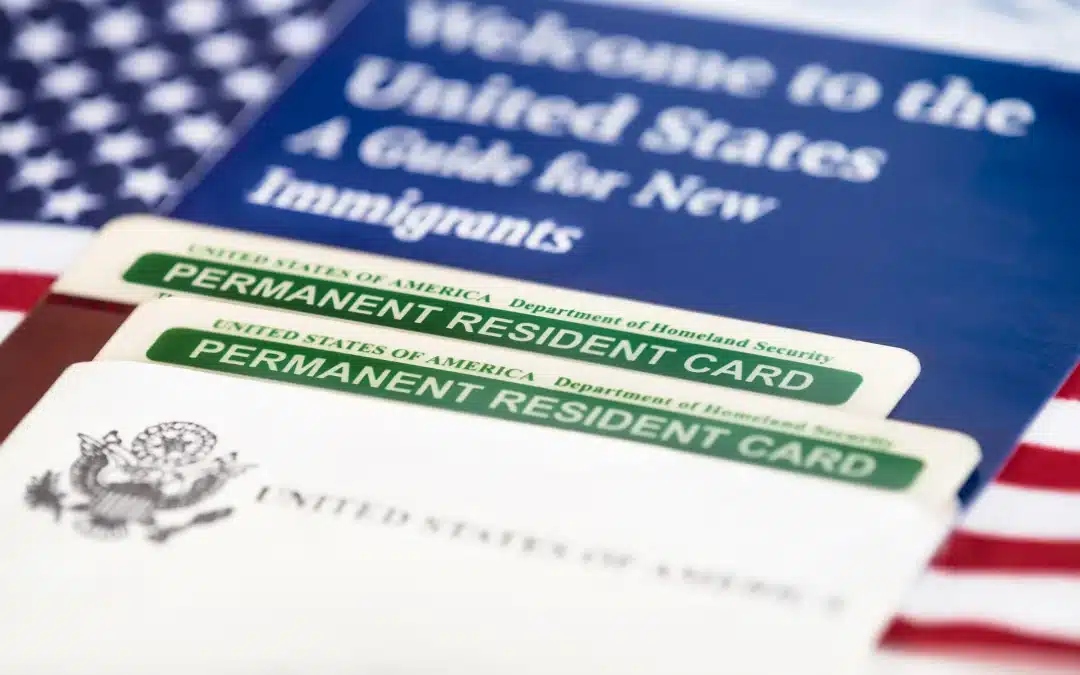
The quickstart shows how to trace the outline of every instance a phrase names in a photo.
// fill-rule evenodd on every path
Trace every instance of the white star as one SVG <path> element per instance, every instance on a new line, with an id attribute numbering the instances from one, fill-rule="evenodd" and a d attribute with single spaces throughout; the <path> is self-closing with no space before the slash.
<path id="1" fill-rule="evenodd" d="M 0 125 L 0 154 L 20 156 L 41 143 L 45 137 L 44 130 L 28 119 L 23 119 L 13 123 Z"/>
<path id="2" fill-rule="evenodd" d="M 303 55 L 313 53 L 323 41 L 325 26 L 318 18 L 301 16 L 289 20 L 273 30 L 273 39 L 282 50 L 291 55 Z"/>
<path id="3" fill-rule="evenodd" d="M 155 166 L 148 169 L 134 169 L 125 173 L 121 193 L 125 196 L 137 198 L 150 205 L 157 204 L 173 190 L 173 181 L 161 166 Z"/>
<path id="4" fill-rule="evenodd" d="M 169 52 L 159 47 L 148 47 L 128 53 L 118 64 L 118 69 L 123 77 L 134 81 L 143 83 L 162 78 L 168 73 L 172 66 L 172 57 Z"/>
<path id="5" fill-rule="evenodd" d="M 53 60 L 65 54 L 70 50 L 71 36 L 66 33 L 58 20 L 52 19 L 30 25 L 18 31 L 14 41 L 15 53 L 19 56 L 35 63 L 40 63 Z"/>
<path id="6" fill-rule="evenodd" d="M 40 7 L 42 0 L 0 0 L 0 10 L 9 14 L 23 14 L 27 12 Z"/>
<path id="7" fill-rule="evenodd" d="M 210 66 L 223 69 L 234 67 L 242 62 L 249 52 L 249 42 L 244 37 L 230 33 L 223 33 L 212 37 L 198 44 L 195 50 L 196 57 L 204 63 Z"/>
<path id="8" fill-rule="evenodd" d="M 133 46 L 142 40 L 146 33 L 146 25 L 144 17 L 137 11 L 125 8 L 109 11 L 94 22 L 91 29 L 96 43 L 109 47 L 118 49 Z"/>
<path id="9" fill-rule="evenodd" d="M 296 4 L 296 0 L 247 0 L 248 5 L 254 13 L 266 15 L 279 14 L 293 8 Z"/>
<path id="10" fill-rule="evenodd" d="M 230 74 L 223 80 L 223 87 L 230 97 L 247 103 L 264 101 L 268 98 L 273 89 L 275 81 L 273 74 L 262 68 L 248 68 Z"/>
<path id="11" fill-rule="evenodd" d="M 22 94 L 16 89 L 9 86 L 5 82 L 0 82 L 0 115 L 4 115 L 19 110 L 20 104 L 22 100 Z"/>
<path id="12" fill-rule="evenodd" d="M 212 146 L 225 129 L 213 114 L 187 116 L 179 120 L 173 130 L 173 136 L 180 143 L 197 151 L 203 151 Z"/>
<path id="13" fill-rule="evenodd" d="M 48 219 L 55 218 L 60 218 L 68 222 L 74 222 L 84 213 L 98 208 L 102 203 L 101 197 L 95 194 L 87 192 L 82 185 L 76 185 L 66 190 L 49 193 L 41 212 L 41 217 Z"/>
<path id="14" fill-rule="evenodd" d="M 224 11 L 219 0 L 175 0 L 168 11 L 169 22 L 177 29 L 186 33 L 204 33 L 214 28 L 221 22 Z"/>
<path id="15" fill-rule="evenodd" d="M 128 129 L 119 133 L 105 135 L 98 142 L 95 148 L 95 156 L 100 161 L 113 164 L 126 164 L 149 153 L 151 144 L 148 140 L 133 129 Z"/>
<path id="16" fill-rule="evenodd" d="M 21 165 L 17 173 L 11 181 L 12 187 L 30 186 L 45 189 L 50 187 L 60 179 L 70 176 L 73 172 L 73 163 L 59 155 L 54 151 L 50 151 L 47 155 L 39 158 L 28 158 Z"/>
<path id="17" fill-rule="evenodd" d="M 201 94 L 200 90 L 187 79 L 178 79 L 154 87 L 146 94 L 145 101 L 146 107 L 153 111 L 171 114 L 178 113 L 192 108 L 200 102 Z"/>
<path id="18" fill-rule="evenodd" d="M 88 92 L 96 84 L 98 77 L 95 71 L 76 61 L 69 64 L 56 67 L 44 75 L 40 82 L 40 86 L 45 95 L 62 100 L 72 100 Z"/>
<path id="19" fill-rule="evenodd" d="M 69 122 L 72 127 L 78 130 L 93 132 L 100 131 L 109 127 L 123 119 L 122 107 L 106 95 L 102 95 L 88 100 L 82 101 L 73 108 L 69 115 Z"/>

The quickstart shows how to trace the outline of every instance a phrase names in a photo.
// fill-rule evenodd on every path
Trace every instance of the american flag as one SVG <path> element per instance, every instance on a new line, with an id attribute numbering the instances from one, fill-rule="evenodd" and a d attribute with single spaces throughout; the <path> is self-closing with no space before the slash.
<path id="1" fill-rule="evenodd" d="M 262 101 L 273 88 L 278 67 L 289 58 L 310 53 L 323 41 L 329 0 L 0 0 L 0 220 L 0 296 L 0 341 L 102 223 L 119 214 L 150 210 L 172 191 L 201 154 L 226 133 L 228 125 L 244 106 Z M 885 643 L 895 648 L 930 648 L 944 654 L 982 648 L 1024 649 L 1026 654 L 1080 657 L 1080 368 L 1029 427 L 1014 458 L 974 506 L 913 593 Z M 986 5 L 1017 11 L 1040 4 L 1015 0 L 983 0 Z M 903 673 L 973 673 L 985 670 L 953 670 L 925 664 Z M 849 18 L 854 7 L 880 7 L 837 0 Z"/>
<path id="2" fill-rule="evenodd" d="M 1024 432 L 1023 440 L 1001 473 L 974 504 L 907 601 L 900 618 L 892 628 L 885 643 L 897 646 L 989 652 L 1008 651 L 1074 663 L 1074 672 L 1080 672 L 1080 368 L 1076 369 Z"/>
<path id="3" fill-rule="evenodd" d="M 326 12 L 334 0 L 0 0 L 0 221 L 0 238 L 0 340 L 13 326 L 18 315 L 28 309 L 84 241 L 88 232 L 120 214 L 150 211 L 169 195 L 206 149 L 227 139 L 227 128 L 244 106 L 257 105 L 272 93 L 280 66 L 290 58 L 308 55 L 320 47 L 327 31 Z"/>
<path id="4" fill-rule="evenodd" d="M 91 237 L 93 230 L 87 228 L 64 226 L 50 226 L 36 223 L 0 222 L 0 343 L 18 323 L 26 312 L 30 310 L 64 268 L 71 263 Z"/>

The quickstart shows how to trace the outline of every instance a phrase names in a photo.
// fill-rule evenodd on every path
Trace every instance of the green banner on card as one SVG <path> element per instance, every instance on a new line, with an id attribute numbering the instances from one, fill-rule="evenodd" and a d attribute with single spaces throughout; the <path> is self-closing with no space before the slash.
<path id="1" fill-rule="evenodd" d="M 125 281 L 158 289 L 293 311 L 324 317 L 389 327 L 566 358 L 713 385 L 829 405 L 841 405 L 849 400 L 864 380 L 858 373 L 780 358 L 659 337 L 568 320 L 540 317 L 499 307 L 346 282 L 323 279 L 152 252 L 139 258 L 123 275 Z"/>

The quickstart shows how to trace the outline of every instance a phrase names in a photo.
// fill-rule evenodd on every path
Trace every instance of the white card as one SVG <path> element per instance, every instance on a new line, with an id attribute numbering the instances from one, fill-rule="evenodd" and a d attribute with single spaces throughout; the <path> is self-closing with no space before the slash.
<path id="1" fill-rule="evenodd" d="M 1 672 L 10 675 L 237 673 L 370 673 L 466 675 L 580 673 L 773 675 L 790 672 L 829 675 L 861 672 L 899 591 L 913 578 L 943 533 L 944 523 L 901 495 L 805 478 L 647 446 L 380 400 L 314 391 L 152 364 L 98 362 L 71 367 L 2 446 L 0 465 L 0 532 L 11 545 L 0 568 Z"/>
<path id="2" fill-rule="evenodd" d="M 86 299 L 134 305 L 167 294 L 192 295 L 299 312 L 315 316 L 390 327 L 639 372 L 842 408 L 864 414 L 886 416 L 909 388 L 920 371 L 916 356 L 902 349 L 552 287 L 335 248 L 201 226 L 148 216 L 130 216 L 112 222 L 102 231 L 92 247 L 54 286 L 54 293 Z"/>

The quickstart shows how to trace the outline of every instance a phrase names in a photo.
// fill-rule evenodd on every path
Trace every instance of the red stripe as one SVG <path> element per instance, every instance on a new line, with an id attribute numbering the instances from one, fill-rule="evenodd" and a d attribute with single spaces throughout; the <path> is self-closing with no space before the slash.
<path id="1" fill-rule="evenodd" d="M 1059 491 L 1080 492 L 1080 453 L 1062 451 L 1030 443 L 1021 443 L 995 481 L 1017 486 Z"/>
<path id="2" fill-rule="evenodd" d="M 920 649 L 946 649 L 950 651 L 977 650 L 1001 652 L 1010 652 L 1017 658 L 1029 662 L 1036 652 L 1047 660 L 1074 662 L 1080 669 L 1080 644 L 1064 640 L 1034 636 L 1000 627 L 994 627 L 973 622 L 949 624 L 913 622 L 901 619 L 894 622 L 883 638 L 883 643 L 890 646 Z"/>
<path id="3" fill-rule="evenodd" d="M 1061 398 L 1075 400 L 1080 400 L 1080 367 L 1077 367 L 1066 381 L 1057 394 L 1055 398 Z"/>
<path id="4" fill-rule="evenodd" d="M 0 272 L 0 310 L 27 312 L 44 296 L 55 279 L 55 276 L 20 272 Z"/>
<path id="5" fill-rule="evenodd" d="M 1057 542 L 1014 538 L 1002 538 L 956 531 L 950 537 L 934 558 L 932 566 L 941 569 L 1009 573 L 1080 573 L 1080 541 Z"/>

